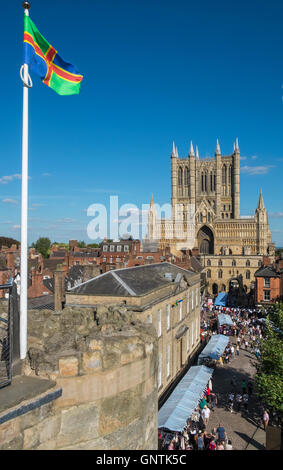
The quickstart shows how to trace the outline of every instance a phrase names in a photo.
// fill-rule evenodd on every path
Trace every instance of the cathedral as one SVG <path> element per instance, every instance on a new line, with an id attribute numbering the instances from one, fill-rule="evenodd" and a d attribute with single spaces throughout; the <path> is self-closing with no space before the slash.
<path id="1" fill-rule="evenodd" d="M 240 151 L 237 138 L 234 144 L 232 155 L 222 155 L 218 139 L 214 156 L 200 159 L 197 146 L 195 152 L 191 141 L 188 157 L 180 158 L 174 143 L 171 155 L 171 216 L 166 218 L 159 217 L 152 196 L 150 204 L 148 224 L 148 239 L 158 241 L 160 249 L 164 249 L 169 246 L 172 253 L 178 256 L 185 250 L 192 250 L 200 256 L 202 263 L 206 270 L 207 281 L 211 291 L 215 293 L 228 290 L 230 281 L 242 274 L 246 290 L 250 287 L 254 279 L 253 274 L 262 263 L 263 257 L 267 256 L 273 259 L 275 250 L 268 221 L 268 217 L 261 190 L 254 216 L 244 217 L 240 215 Z"/>

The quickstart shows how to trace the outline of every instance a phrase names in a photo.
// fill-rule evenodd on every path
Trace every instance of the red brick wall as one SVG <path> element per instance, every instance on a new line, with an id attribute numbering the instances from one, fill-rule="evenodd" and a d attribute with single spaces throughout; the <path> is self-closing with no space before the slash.
<path id="1" fill-rule="evenodd" d="M 264 286 L 264 278 L 262 277 L 256 277 L 256 302 L 259 303 L 264 302 L 264 290 L 269 290 L 270 292 L 270 302 L 275 301 L 280 295 L 280 278 L 270 278 L 270 288 Z"/>

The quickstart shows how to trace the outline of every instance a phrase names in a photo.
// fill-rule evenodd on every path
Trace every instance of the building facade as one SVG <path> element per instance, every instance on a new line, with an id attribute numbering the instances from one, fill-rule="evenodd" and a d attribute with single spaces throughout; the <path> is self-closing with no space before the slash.
<path id="1" fill-rule="evenodd" d="M 205 259 L 210 257 L 211 262 L 210 275 L 212 284 L 217 284 L 218 291 L 224 276 L 226 288 L 229 280 L 234 276 L 241 274 L 249 286 L 254 279 L 253 274 L 259 266 L 260 258 L 266 255 L 274 258 L 274 247 L 268 221 L 268 217 L 261 190 L 257 207 L 254 216 L 248 217 L 240 217 L 240 151 L 237 138 L 232 155 L 222 156 L 218 139 L 214 157 L 200 159 L 197 146 L 195 154 L 192 142 L 188 158 L 179 158 L 177 149 L 174 144 L 171 156 L 171 218 L 159 219 L 152 196 L 150 204 L 148 227 L 148 239 L 158 239 L 161 249 L 169 245 L 172 252 L 188 249 L 197 249 L 202 263 L 206 266 Z M 223 259 L 223 271 L 225 275 L 221 278 L 218 269 L 220 258 Z M 251 268 L 249 274 L 246 268 Z M 250 266 L 245 263 L 249 260 Z"/>
<path id="2" fill-rule="evenodd" d="M 169 388 L 188 363 L 200 345 L 200 274 L 180 268 L 164 261 L 163 263 L 154 264 L 110 271 L 66 292 L 66 306 L 83 306 L 96 308 L 100 306 L 121 305 L 121 312 L 129 311 L 133 316 L 133 320 L 139 320 L 145 323 L 152 323 L 155 328 L 158 339 L 158 368 L 157 377 L 159 398 Z"/>

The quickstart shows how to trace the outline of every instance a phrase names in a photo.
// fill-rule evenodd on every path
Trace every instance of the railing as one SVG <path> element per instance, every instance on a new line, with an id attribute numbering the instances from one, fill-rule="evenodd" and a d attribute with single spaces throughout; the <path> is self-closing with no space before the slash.
<path id="1" fill-rule="evenodd" d="M 19 358 L 19 317 L 17 293 L 17 289 L 12 279 L 9 283 L 4 285 L 0 285 L 0 388 L 11 384 L 12 378 L 13 361 Z"/>

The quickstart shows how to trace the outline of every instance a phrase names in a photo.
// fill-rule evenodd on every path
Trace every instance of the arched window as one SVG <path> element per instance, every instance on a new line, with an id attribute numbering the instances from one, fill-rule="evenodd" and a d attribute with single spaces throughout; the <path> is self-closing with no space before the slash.
<path id="1" fill-rule="evenodd" d="M 211 266 L 211 261 L 209 258 L 207 261 L 207 266 Z"/>
<path id="2" fill-rule="evenodd" d="M 223 165 L 222 170 L 222 184 L 225 184 L 226 182 L 226 165 Z"/>
<path id="3" fill-rule="evenodd" d="M 207 190 L 207 173 L 205 173 L 204 188 L 205 193 Z"/>
<path id="4" fill-rule="evenodd" d="M 207 278 L 211 278 L 211 271 L 209 268 L 207 271 Z"/>
<path id="5" fill-rule="evenodd" d="M 213 188 L 214 192 L 216 188 L 216 174 L 214 174 L 214 190 Z"/>
<path id="6" fill-rule="evenodd" d="M 211 171 L 210 176 L 210 190 L 213 191 L 213 175 Z"/>
<path id="7" fill-rule="evenodd" d="M 250 262 L 248 259 L 246 262 L 246 267 L 250 267 Z"/>
<path id="8" fill-rule="evenodd" d="M 190 183 L 190 172 L 188 167 L 186 167 L 185 174 L 185 183 L 188 187 Z"/>
<path id="9" fill-rule="evenodd" d="M 229 169 L 229 183 L 231 186 L 232 178 L 232 167 L 230 164 Z"/>
<path id="10" fill-rule="evenodd" d="M 232 260 L 232 266 L 236 266 L 236 261 L 234 260 Z"/>
<path id="11" fill-rule="evenodd" d="M 222 279 L 222 273 L 223 273 L 221 269 L 218 271 L 218 278 L 221 279 Z"/>
<path id="12" fill-rule="evenodd" d="M 258 266 L 261 267 L 262 263 L 260 259 L 258 262 Z"/>
<path id="13" fill-rule="evenodd" d="M 222 266 L 222 261 L 223 260 L 219 259 L 218 264 L 218 266 Z"/>
<path id="14" fill-rule="evenodd" d="M 201 212 L 200 214 L 200 223 L 204 222 L 203 221 L 203 217 Z"/>
<path id="15" fill-rule="evenodd" d="M 250 272 L 248 269 L 246 272 L 246 279 L 250 279 Z"/>
<path id="16" fill-rule="evenodd" d="M 178 185 L 181 186 L 183 185 L 183 171 L 181 167 L 180 167 L 178 171 Z"/>
<path id="17" fill-rule="evenodd" d="M 212 214 L 208 213 L 208 222 L 212 221 L 211 220 L 211 215 Z"/>

